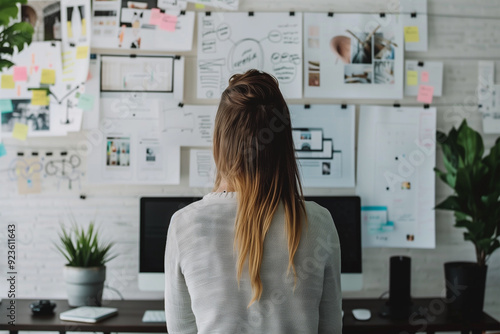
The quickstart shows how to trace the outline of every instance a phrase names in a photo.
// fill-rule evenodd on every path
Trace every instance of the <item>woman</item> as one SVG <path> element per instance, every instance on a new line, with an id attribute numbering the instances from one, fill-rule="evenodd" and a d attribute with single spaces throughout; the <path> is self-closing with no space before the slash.
<path id="1" fill-rule="evenodd" d="M 202 199 L 174 213 L 169 227 L 165 257 L 165 308 L 168 333 L 221 333 L 225 334 L 246 333 L 341 333 L 340 246 L 338 236 L 330 213 L 315 203 L 303 201 L 291 130 L 289 110 L 279 89 L 277 80 L 266 73 L 252 70 L 230 78 L 228 88 L 223 92 L 215 121 L 213 151 L 217 172 L 214 192 L 205 195 Z"/>

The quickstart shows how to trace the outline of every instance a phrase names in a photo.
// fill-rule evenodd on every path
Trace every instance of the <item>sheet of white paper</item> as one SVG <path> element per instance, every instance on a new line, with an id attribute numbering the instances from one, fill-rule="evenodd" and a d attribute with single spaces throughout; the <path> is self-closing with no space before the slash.
<path id="1" fill-rule="evenodd" d="M 208 149 L 190 149 L 190 156 L 189 179 L 189 187 L 200 187 L 212 189 L 214 185 L 216 173 L 216 169 L 215 164 L 213 157 L 212 150 Z"/>
<path id="2" fill-rule="evenodd" d="M 491 134 L 500 133 L 500 85 L 494 85 L 495 69 L 495 63 L 491 61 L 479 61 L 478 76 L 478 108 L 481 113 L 482 111 L 483 119 L 483 129 L 484 133 Z"/>
<path id="3" fill-rule="evenodd" d="M 418 96 L 419 85 L 423 85 L 430 86 L 434 87 L 433 96 L 442 96 L 443 82 L 443 62 L 435 62 L 429 61 L 421 62 L 421 67 L 418 61 L 408 60 L 405 63 L 405 96 Z M 410 86 L 407 76 L 409 71 L 417 72 L 417 84 L 410 82 Z"/>
<path id="4" fill-rule="evenodd" d="M 417 13 L 418 14 L 427 14 L 427 0 L 399 0 L 400 9 L 400 13 L 405 14 Z"/>
<path id="5" fill-rule="evenodd" d="M 500 85 L 493 85 L 493 93 L 491 98 L 490 111 L 482 111 L 483 117 L 483 132 L 486 134 L 500 134 Z"/>
<path id="6" fill-rule="evenodd" d="M 163 109 L 164 121 L 164 125 L 163 132 L 166 137 L 169 144 L 181 146 L 195 146 L 208 147 L 212 146 L 215 117 L 217 110 L 217 106 L 213 105 L 185 105 L 182 107 L 164 105 Z"/>
<path id="7" fill-rule="evenodd" d="M 427 0 L 400 0 L 400 12 L 402 17 L 403 23 L 403 27 L 407 27 L 410 26 L 414 27 L 418 27 L 419 33 L 419 42 L 409 42 L 405 43 L 405 51 L 417 51 L 426 52 L 428 48 L 428 29 L 427 6 Z"/>
<path id="8" fill-rule="evenodd" d="M 232 10 L 237 10 L 239 5 L 239 0 L 187 0 L 190 2 L 204 5 L 209 6 L 221 8 Z"/>
<path id="9" fill-rule="evenodd" d="M 302 98 L 302 13 L 296 13 L 292 16 L 288 13 L 255 13 L 252 17 L 247 13 L 218 13 L 209 16 L 205 13 L 198 13 L 198 60 L 197 97 L 203 99 L 217 99 L 227 86 L 229 77 L 236 73 L 242 73 L 251 68 L 262 70 L 275 76 L 279 81 L 281 91 L 285 98 Z"/>
<path id="10" fill-rule="evenodd" d="M 402 21 L 399 15 L 385 15 L 385 16 L 366 14 L 336 14 L 330 17 L 327 13 L 304 13 L 304 97 L 331 98 L 360 98 L 401 99 L 403 94 L 403 34 Z"/>
<path id="11" fill-rule="evenodd" d="M 194 27 L 195 13 L 191 11 L 180 11 L 186 7 L 186 1 L 176 2 L 169 0 L 164 0 L 141 2 L 136 2 L 125 0 L 117 0 L 107 1 L 93 0 L 94 8 L 93 34 L 92 48 L 121 49 L 139 49 L 149 51 L 188 51 L 192 50 Z M 172 28 L 151 20 L 152 9 L 163 9 L 167 11 L 160 14 L 175 17 Z"/>
<path id="12" fill-rule="evenodd" d="M 395 247 L 418 248 L 435 248 L 435 176 L 433 170 L 435 163 L 436 108 L 400 108 L 369 106 L 361 106 L 360 112 L 357 169 L 357 192 L 364 206 L 387 206 L 387 224 L 393 228 L 369 234 L 368 226 L 362 225 L 362 242 L 364 247 Z"/>
<path id="13" fill-rule="evenodd" d="M 351 105 L 343 109 L 341 105 L 311 105 L 308 109 L 302 105 L 289 105 L 294 136 L 294 142 L 297 152 L 297 159 L 301 175 L 302 184 L 306 187 L 355 187 L 355 166 L 354 162 L 355 142 L 355 106 Z M 315 147 L 311 144 L 314 136 L 321 138 L 322 147 Z"/>

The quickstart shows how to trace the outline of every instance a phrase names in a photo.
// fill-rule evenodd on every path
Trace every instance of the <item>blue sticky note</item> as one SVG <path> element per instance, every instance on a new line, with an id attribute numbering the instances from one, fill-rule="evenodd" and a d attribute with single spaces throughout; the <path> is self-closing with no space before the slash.
<path id="1" fill-rule="evenodd" d="M 0 143 L 0 157 L 5 156 L 7 153 L 5 147 L 3 143 Z"/>
<path id="2" fill-rule="evenodd" d="M 78 102 L 78 108 L 83 109 L 81 110 L 87 111 L 92 110 L 94 105 L 94 96 L 87 94 L 80 94 L 80 96 Z"/>
<path id="3" fill-rule="evenodd" d="M 0 113 L 6 113 L 13 112 L 13 108 L 12 101 L 9 99 L 0 99 Z"/>

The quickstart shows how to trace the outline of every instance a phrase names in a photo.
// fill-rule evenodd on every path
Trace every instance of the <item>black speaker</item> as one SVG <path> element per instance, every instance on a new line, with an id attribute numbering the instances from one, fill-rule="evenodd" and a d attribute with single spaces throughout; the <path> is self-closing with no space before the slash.
<path id="1" fill-rule="evenodd" d="M 411 258 L 406 256 L 394 256 L 390 258 L 389 296 L 389 300 L 383 307 L 380 313 L 381 316 L 396 319 L 403 319 L 408 317 L 414 310 L 413 304 L 411 298 Z"/>

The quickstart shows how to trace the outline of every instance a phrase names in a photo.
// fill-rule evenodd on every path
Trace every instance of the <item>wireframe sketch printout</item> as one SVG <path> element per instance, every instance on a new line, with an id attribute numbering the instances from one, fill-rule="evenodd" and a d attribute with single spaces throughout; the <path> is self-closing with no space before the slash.
<path id="1" fill-rule="evenodd" d="M 189 181 L 189 187 L 201 187 L 208 188 L 212 189 L 214 185 L 216 173 L 216 168 L 213 156 L 212 149 L 190 149 Z"/>
<path id="2" fill-rule="evenodd" d="M 333 98 L 390 98 L 401 99 L 403 94 L 403 53 L 404 49 L 402 24 L 399 15 L 387 15 L 383 16 L 367 14 L 337 14 L 330 16 L 326 13 L 304 13 L 304 97 Z"/>
<path id="3" fill-rule="evenodd" d="M 225 88 L 231 75 L 244 72 L 250 69 L 256 69 L 264 71 L 273 75 L 279 80 L 280 88 L 285 98 L 302 98 L 302 14 L 278 13 L 256 13 L 252 16 L 247 13 L 220 13 L 208 15 L 204 13 L 198 13 L 198 60 L 197 97 L 201 99 L 218 99 Z"/>
<path id="4" fill-rule="evenodd" d="M 301 177 L 302 185 L 306 187 L 355 187 L 355 168 L 354 161 L 355 139 L 355 105 L 346 106 L 336 105 L 312 105 L 307 108 L 303 105 L 290 105 L 293 138 Z"/>
<path id="5" fill-rule="evenodd" d="M 362 215 L 362 242 L 364 247 L 388 247 L 435 248 L 435 178 L 433 169 L 435 165 L 436 125 L 436 108 L 401 108 L 370 106 L 361 106 L 360 114 L 357 169 L 357 193 L 360 197 L 365 209 Z M 387 221 L 374 220 L 370 218 L 379 207 L 387 211 Z"/>
<path id="6" fill-rule="evenodd" d="M 484 133 L 491 134 L 500 133 L 500 84 L 495 84 L 494 80 L 495 76 L 495 63 L 492 61 L 480 61 L 478 71 L 478 95 L 479 111 L 482 112 L 483 118 L 483 129 Z"/>

